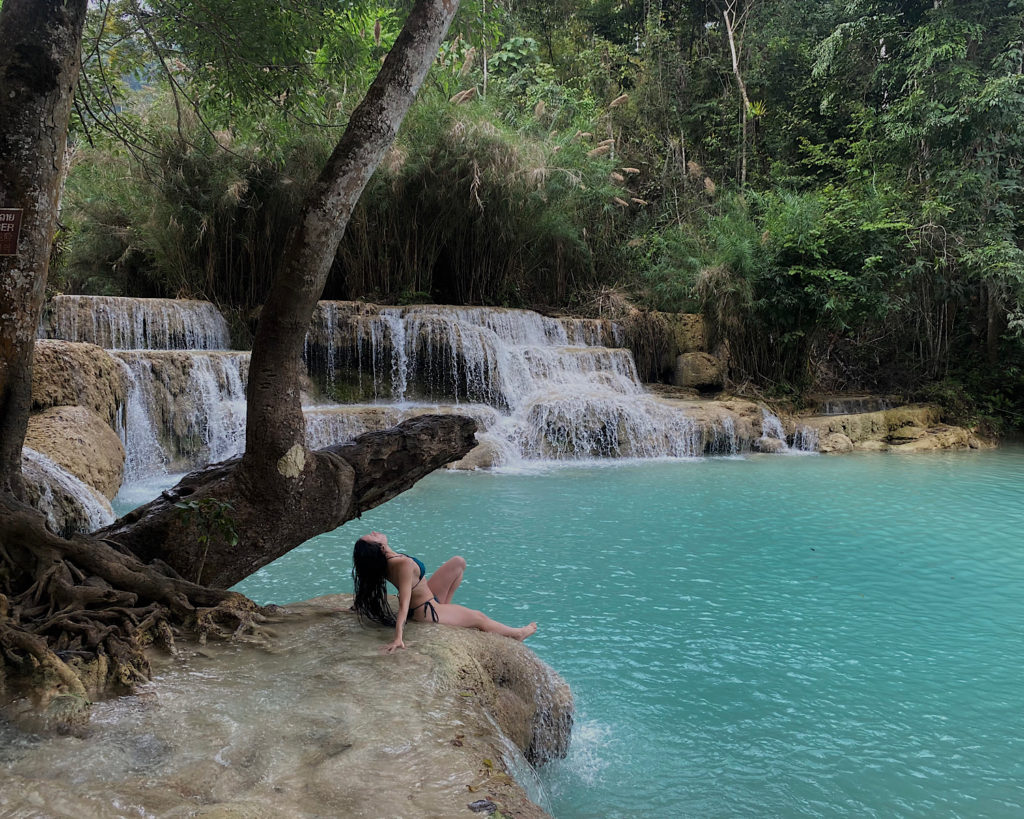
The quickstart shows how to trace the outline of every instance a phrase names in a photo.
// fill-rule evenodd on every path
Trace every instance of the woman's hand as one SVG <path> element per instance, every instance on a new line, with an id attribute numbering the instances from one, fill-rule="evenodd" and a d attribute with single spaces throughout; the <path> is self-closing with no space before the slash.
<path id="1" fill-rule="evenodd" d="M 393 642 L 386 645 L 381 648 L 381 653 L 392 654 L 397 650 L 406 648 L 404 641 L 400 638 L 396 638 Z"/>

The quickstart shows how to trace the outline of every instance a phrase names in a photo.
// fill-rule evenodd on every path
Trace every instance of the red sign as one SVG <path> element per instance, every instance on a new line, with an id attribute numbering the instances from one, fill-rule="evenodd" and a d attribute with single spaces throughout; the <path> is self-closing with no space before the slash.
<path id="1" fill-rule="evenodd" d="M 18 252 L 18 246 L 23 210 L 19 209 L 10 209 L 0 208 L 0 256 L 15 256 Z"/>

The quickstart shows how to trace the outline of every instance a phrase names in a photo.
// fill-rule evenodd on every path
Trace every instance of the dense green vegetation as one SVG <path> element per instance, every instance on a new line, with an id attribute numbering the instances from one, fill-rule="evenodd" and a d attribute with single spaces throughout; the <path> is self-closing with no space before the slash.
<path id="1" fill-rule="evenodd" d="M 1012 0 L 729 0 L 628 3 L 588 0 L 500 3 L 466 2 L 398 143 L 377 172 L 350 224 L 325 296 L 397 302 L 423 300 L 594 311 L 625 303 L 658 310 L 702 310 L 729 357 L 732 379 L 778 392 L 871 389 L 934 397 L 962 413 L 1012 425 L 1024 421 L 1024 239 L 1019 211 L 1024 193 L 1024 2 Z M 238 20 L 204 20 L 203 2 L 153 2 L 145 30 L 115 3 L 98 7 L 79 109 L 75 162 L 67 184 L 56 286 L 68 291 L 203 296 L 247 310 L 260 302 L 303 193 L 399 27 L 402 4 L 237 2 Z"/>

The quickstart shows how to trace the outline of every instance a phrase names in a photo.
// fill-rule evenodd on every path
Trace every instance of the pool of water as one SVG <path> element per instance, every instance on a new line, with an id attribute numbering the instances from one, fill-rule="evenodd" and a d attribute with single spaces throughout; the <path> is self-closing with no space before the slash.
<path id="1" fill-rule="evenodd" d="M 541 627 L 529 645 L 570 682 L 577 700 L 577 721 L 569 757 L 542 770 L 548 808 L 556 818 L 656 816 L 1020 816 L 1024 806 L 1024 450 L 975 453 L 786 458 L 777 456 L 540 469 L 531 474 L 437 473 L 392 502 L 295 550 L 237 587 L 261 602 L 284 602 L 350 589 L 350 549 L 357 535 L 375 528 L 388 533 L 393 547 L 424 558 L 429 570 L 454 553 L 465 555 L 470 568 L 456 599 L 516 626 L 535 619 Z"/>

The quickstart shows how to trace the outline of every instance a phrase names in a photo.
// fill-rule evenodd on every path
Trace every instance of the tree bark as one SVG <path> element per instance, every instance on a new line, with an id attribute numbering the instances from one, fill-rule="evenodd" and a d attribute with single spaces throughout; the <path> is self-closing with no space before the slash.
<path id="1" fill-rule="evenodd" d="M 21 234 L 16 256 L 0 256 L 0 490 L 21 499 L 25 498 L 21 470 L 21 453 L 29 416 L 33 350 L 46 284 L 51 246 L 56 226 L 69 118 L 79 66 L 80 45 L 88 0 L 4 0 L 0 13 L 0 208 L 22 209 Z"/>
<path id="2" fill-rule="evenodd" d="M 304 448 L 305 428 L 300 401 L 301 352 L 308 326 L 355 204 L 384 153 L 392 143 L 403 118 L 424 79 L 457 10 L 457 0 L 420 0 L 414 7 L 402 31 L 364 99 L 353 113 L 350 122 L 305 202 L 299 224 L 287 242 L 281 269 L 274 279 L 257 328 L 249 374 L 246 446 L 242 467 L 254 479 L 290 492 L 285 484 L 306 481 L 304 473 L 294 474 L 294 460 Z"/>
<path id="3" fill-rule="evenodd" d="M 465 454 L 475 445 L 475 422 L 463 416 L 422 416 L 385 431 L 366 434 L 352 442 L 308 453 L 310 466 L 301 491 L 279 496 L 262 484 L 254 483 L 236 459 L 188 475 L 173 488 L 95 535 L 119 546 L 145 562 L 159 560 L 190 581 L 218 588 L 228 588 L 317 534 L 331 530 L 400 494 L 432 471 Z M 239 541 L 235 546 L 210 521 L 204 533 L 202 522 L 191 521 L 175 503 L 201 498 L 232 504 L 226 516 Z M 204 543 L 197 536 L 208 535 Z"/>
<path id="4" fill-rule="evenodd" d="M 727 0 L 724 7 L 720 8 L 724 23 L 730 51 L 732 68 L 742 102 L 741 117 L 741 158 L 740 181 L 741 187 L 745 187 L 747 176 L 747 144 L 748 122 L 751 105 L 739 65 L 739 51 L 736 41 L 737 11 L 736 6 L 736 0 Z"/>

